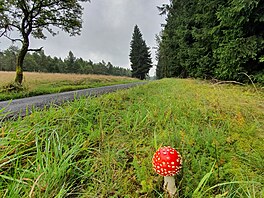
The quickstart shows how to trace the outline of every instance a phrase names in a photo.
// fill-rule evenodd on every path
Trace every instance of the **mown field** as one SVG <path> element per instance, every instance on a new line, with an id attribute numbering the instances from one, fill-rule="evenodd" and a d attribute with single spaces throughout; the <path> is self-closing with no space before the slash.
<path id="1" fill-rule="evenodd" d="M 9 91 L 5 87 L 9 84 L 13 82 L 15 78 L 15 72 L 6 72 L 0 71 L 0 100 L 7 100 L 11 99 L 27 97 L 32 96 L 52 93 L 56 93 L 66 91 L 89 88 L 98 87 L 109 85 L 120 84 L 124 83 L 135 82 L 136 80 L 132 78 L 126 77 L 111 76 L 101 75 L 94 75 L 72 74 L 46 73 L 24 72 L 23 91 Z"/>
<path id="2" fill-rule="evenodd" d="M 163 178 L 152 171 L 152 157 L 157 148 L 169 145 L 176 148 L 183 157 L 183 168 L 180 174 L 176 177 L 179 197 L 254 197 L 259 198 L 264 196 L 263 184 L 264 180 L 264 122 L 263 92 L 256 90 L 252 87 L 227 85 L 214 85 L 203 81 L 186 79 L 165 79 L 154 81 L 142 86 L 120 91 L 95 98 L 86 98 L 39 112 L 35 112 L 29 116 L 16 121 L 2 122 L 0 140 L 0 197 L 103 197 L 124 197 L 128 198 L 143 197 L 169 197 L 162 189 Z"/>

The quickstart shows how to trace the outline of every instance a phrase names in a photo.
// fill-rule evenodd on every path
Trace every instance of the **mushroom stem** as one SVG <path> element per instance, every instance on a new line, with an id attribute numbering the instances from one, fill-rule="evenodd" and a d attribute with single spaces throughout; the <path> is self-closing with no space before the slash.
<path id="1" fill-rule="evenodd" d="M 176 188 L 174 176 L 164 176 L 164 190 L 165 188 L 168 192 L 170 196 L 170 197 L 174 197 L 176 193 Z"/>

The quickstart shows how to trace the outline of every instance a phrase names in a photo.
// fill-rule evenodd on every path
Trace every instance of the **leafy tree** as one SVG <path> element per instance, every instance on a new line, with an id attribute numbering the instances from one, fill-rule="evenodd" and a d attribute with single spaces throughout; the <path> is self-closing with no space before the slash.
<path id="1" fill-rule="evenodd" d="M 14 42 L 16 41 L 21 42 L 22 46 L 18 55 L 16 65 L 16 75 L 15 82 L 21 84 L 23 79 L 23 63 L 26 55 L 28 51 L 39 51 L 42 49 L 33 49 L 29 48 L 30 44 L 30 36 L 37 39 L 44 39 L 46 38 L 44 29 L 54 36 L 57 34 L 51 27 L 56 27 L 68 33 L 72 36 L 80 34 L 82 23 L 81 17 L 83 9 L 80 2 L 86 2 L 90 0 L 44 0 L 2 0 L 0 3 L 0 37 L 5 37 L 9 39 Z M 9 36 L 11 31 L 16 31 L 20 34 L 20 38 L 10 38 Z"/>
<path id="2" fill-rule="evenodd" d="M 141 79 L 141 80 L 146 79 L 146 75 L 147 75 L 149 71 L 152 66 L 151 55 L 149 47 L 148 48 L 142 37 L 142 34 L 139 29 L 137 25 L 134 28 L 134 33 L 133 31 L 132 39 L 130 45 L 131 49 L 130 50 L 130 59 L 132 71 L 132 77 L 135 77 Z"/>

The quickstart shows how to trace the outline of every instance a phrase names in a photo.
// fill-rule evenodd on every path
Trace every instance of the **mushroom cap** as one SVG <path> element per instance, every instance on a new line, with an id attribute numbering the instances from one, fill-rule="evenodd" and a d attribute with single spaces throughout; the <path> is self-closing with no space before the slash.
<path id="1" fill-rule="evenodd" d="M 180 170 L 182 166 L 182 160 L 181 156 L 177 150 L 168 146 L 166 147 L 162 147 L 156 151 L 156 152 L 153 157 L 152 162 L 155 172 L 163 176 L 173 176 L 177 174 Z"/>

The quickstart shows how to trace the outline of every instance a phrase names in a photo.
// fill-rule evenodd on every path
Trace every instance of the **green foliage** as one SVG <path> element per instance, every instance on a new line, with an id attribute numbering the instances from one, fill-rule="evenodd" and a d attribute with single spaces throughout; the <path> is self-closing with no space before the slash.
<path id="1" fill-rule="evenodd" d="M 11 28 L 15 28 L 21 33 L 26 33 L 27 35 L 22 36 L 29 36 L 30 34 L 35 38 L 41 39 L 45 39 L 46 37 L 43 31 L 45 30 L 54 35 L 58 34 L 53 30 L 52 31 L 51 26 L 55 26 L 72 35 L 80 34 L 81 24 L 82 24 L 81 17 L 83 8 L 81 6 L 80 2 L 86 2 L 89 0 L 59 1 L 47 1 L 43 2 L 38 0 L 33 0 L 27 1 L 23 0 L 16 1 L 18 0 L 3 0 L 3 3 L 7 9 L 5 10 L 1 10 L 1 15 L 8 19 L 5 21 L 1 21 L 1 28 L 7 26 L 6 31 L 11 31 Z M 66 10 L 67 14 L 65 15 Z"/>
<path id="2" fill-rule="evenodd" d="M 262 13 L 264 8 L 264 1 L 257 0 L 251 1 L 229 0 L 222 1 L 216 0 L 175 1 L 173 0 L 170 5 L 166 7 L 167 11 L 167 22 L 164 29 L 161 34 L 161 42 L 159 42 L 159 47 L 157 73 L 157 78 L 168 77 L 183 77 L 216 78 L 222 80 L 234 80 L 248 82 L 248 79 L 240 73 L 256 76 L 264 73 L 264 65 L 260 58 L 264 53 L 264 36 L 263 32 L 264 22 Z M 264 83 L 258 80 L 261 78 L 255 78 L 255 82 Z"/>
<path id="3" fill-rule="evenodd" d="M 146 79 L 146 75 L 147 75 L 149 71 L 152 66 L 151 55 L 149 47 L 147 47 L 146 42 L 143 40 L 142 35 L 137 25 L 134 28 L 134 33 L 133 31 L 132 39 L 130 45 L 131 49 L 130 50 L 130 59 L 132 71 L 132 77 L 135 77 L 141 79 L 141 80 Z"/>
<path id="4" fill-rule="evenodd" d="M 20 120 L 1 123 L 0 168 L 0 197 L 7 197 L 61 197 L 151 197 L 168 197 L 162 188 L 164 179 L 152 170 L 151 160 L 157 146 L 168 145 L 176 148 L 183 157 L 183 170 L 176 178 L 180 197 L 191 197 L 195 195 L 203 197 L 263 197 L 263 165 L 264 161 L 263 138 L 263 92 L 257 92 L 250 86 L 245 87 L 225 85 L 213 85 L 200 80 L 165 79 L 158 81 L 154 81 L 142 86 L 120 91 L 95 98 L 86 98 L 66 104 L 61 107 L 53 107 L 44 111 L 36 112 Z"/>
<path id="5" fill-rule="evenodd" d="M 2 52 L 0 52 L 0 71 L 15 71 L 16 60 L 19 49 L 18 48 L 14 46 L 10 46 L 10 47 Z"/>
<path id="6" fill-rule="evenodd" d="M 202 197 L 202 193 L 204 190 L 204 186 L 205 188 L 206 184 L 213 172 L 213 169 L 215 165 L 215 163 L 214 163 L 210 171 L 211 172 L 209 172 L 202 178 L 197 187 L 194 191 L 192 195 L 193 197 L 197 197 L 198 198 Z"/>
<path id="7" fill-rule="evenodd" d="M 75 73 L 74 71 L 79 71 L 80 69 L 80 67 L 78 63 L 76 63 L 76 58 L 72 52 L 73 51 L 69 51 L 68 57 L 66 57 L 65 61 L 65 65 L 67 65 L 67 67 L 65 69 L 66 73 L 70 73 L 72 71 Z"/>

